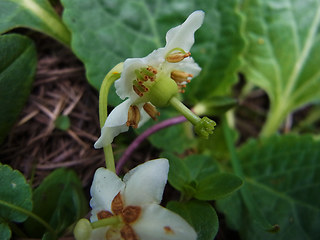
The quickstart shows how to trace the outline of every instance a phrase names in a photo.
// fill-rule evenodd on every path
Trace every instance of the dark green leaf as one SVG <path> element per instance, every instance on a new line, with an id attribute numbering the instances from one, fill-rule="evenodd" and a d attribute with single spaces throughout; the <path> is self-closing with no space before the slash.
<path id="1" fill-rule="evenodd" d="M 77 176 L 73 171 L 65 169 L 58 169 L 51 173 L 34 192 L 33 201 L 34 199 L 34 207 L 33 212 L 38 215 L 50 224 L 56 231 L 60 235 L 63 231 L 73 223 L 83 216 L 86 212 L 87 201 L 86 200 L 83 193 L 81 183 Z M 23 224 L 30 236 L 40 237 L 46 232 L 43 226 L 31 219 L 29 219 Z"/>
<path id="2" fill-rule="evenodd" d="M 194 196 L 196 198 L 200 200 L 215 200 L 223 198 L 229 195 L 240 188 L 242 184 L 242 179 L 233 174 L 227 173 L 218 173 L 216 174 L 208 175 L 206 178 L 200 181 L 199 182 L 197 186 L 197 191 Z"/>
<path id="3" fill-rule="evenodd" d="M 245 62 L 243 70 L 247 79 L 262 88 L 268 93 L 271 103 L 268 121 L 262 133 L 267 136 L 275 132 L 289 113 L 294 110 L 308 103 L 320 100 L 320 70 L 319 65 L 320 57 L 319 53 L 320 49 L 320 5 L 318 0 L 295 1 L 281 0 L 271 0 L 267 1 L 255 0 L 245 0 L 243 6 L 244 11 L 247 17 L 247 23 L 245 29 L 245 36 L 247 37 L 249 45 L 245 55 Z"/>
<path id="4" fill-rule="evenodd" d="M 22 211 L 24 210 L 31 211 L 32 207 L 31 193 L 31 189 L 29 185 L 24 177 L 20 172 L 16 170 L 12 170 L 11 166 L 0 164 L 0 210 L 0 220 L 7 221 L 22 222 L 26 220 L 28 216 Z"/>
<path id="5" fill-rule="evenodd" d="M 165 35 L 168 30 L 180 24 L 195 10 L 203 9 L 206 13 L 204 25 L 196 33 L 196 42 L 191 51 L 195 59 L 203 69 L 201 75 L 195 79 L 189 88 L 188 95 L 190 99 L 196 98 L 201 99 L 213 94 L 222 95 L 230 90 L 230 86 L 236 81 L 236 72 L 240 64 L 239 55 L 244 47 L 244 43 L 240 36 L 240 28 L 242 21 L 238 13 L 237 0 L 220 1 L 216 0 L 209 1 L 205 0 L 163 0 L 155 2 L 150 0 L 127 1 L 123 0 L 93 0 L 89 2 L 85 0 L 61 0 L 65 8 L 63 18 L 73 35 L 72 48 L 77 55 L 85 64 L 89 81 L 94 87 L 99 88 L 105 75 L 112 67 L 130 57 L 144 57 L 156 49 L 165 45 Z M 110 97 L 110 104 L 120 103 L 113 90 Z"/>
<path id="6" fill-rule="evenodd" d="M 171 201 L 167 204 L 167 208 L 175 212 L 185 219 L 191 226 L 193 226 L 198 235 L 197 240 L 209 240 L 214 239 L 218 231 L 219 223 L 217 215 L 213 207 L 209 204 L 201 201 L 194 200 L 187 202 L 179 202 Z"/>
<path id="7" fill-rule="evenodd" d="M 32 41 L 26 37 L 15 34 L 8 35 L 0 36 L 0 111 L 0 143 L 2 142 L 13 125 L 24 105 L 29 95 L 34 77 L 36 66 L 36 53 L 34 45 Z"/>
<path id="8" fill-rule="evenodd" d="M 239 156 L 246 179 L 245 183 L 247 188 L 259 209 L 271 224 L 277 224 L 281 227 L 279 233 L 271 233 L 267 232 L 258 225 L 256 221 L 256 217 L 249 214 L 244 204 L 240 194 L 235 194 L 224 200 L 219 200 L 217 206 L 226 216 L 227 221 L 230 227 L 240 231 L 242 238 L 247 240 L 254 239 L 273 239 L 278 240 L 290 239 L 294 240 L 303 239 L 320 239 L 320 233 L 319 227 L 320 223 L 320 197 L 319 193 L 320 179 L 320 167 L 319 163 L 320 155 L 320 142 L 315 140 L 310 136 L 299 136 L 290 135 L 286 136 L 276 136 L 258 141 L 252 140 L 240 149 Z"/>
<path id="9" fill-rule="evenodd" d="M 239 188 L 242 184 L 242 180 L 238 177 L 232 174 L 226 173 L 219 173 L 219 169 L 217 164 L 212 157 L 204 155 L 191 155 L 183 159 L 169 153 L 165 153 L 163 156 L 169 159 L 170 167 L 168 178 L 170 184 L 179 191 L 187 198 L 193 197 L 202 200 L 215 200 L 226 196 Z"/>
<path id="10" fill-rule="evenodd" d="M 69 45 L 70 41 L 70 34 L 55 11 L 47 0 L 0 0 L 0 33 L 6 32 L 14 28 L 21 27 L 25 27 L 37 30 L 46 34 L 58 40 L 67 45 Z"/>
<path id="11" fill-rule="evenodd" d="M 3 223 L 0 222 L 0 239 L 5 240 L 9 240 L 11 236 L 11 231 L 7 224 Z"/>

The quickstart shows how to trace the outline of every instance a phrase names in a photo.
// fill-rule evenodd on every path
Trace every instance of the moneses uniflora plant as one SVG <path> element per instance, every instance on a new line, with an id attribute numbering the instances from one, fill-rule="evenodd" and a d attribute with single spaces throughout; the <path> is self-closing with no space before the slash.
<path id="1" fill-rule="evenodd" d="M 194 42 L 194 33 L 203 24 L 204 15 L 204 11 L 194 11 L 183 24 L 169 30 L 166 36 L 166 46 L 153 51 L 151 54 L 143 58 L 133 58 L 127 59 L 124 63 L 120 79 L 115 82 L 116 91 L 120 98 L 126 100 L 116 107 L 110 114 L 106 120 L 101 132 L 101 136 L 95 144 L 95 148 L 105 147 L 113 141 L 113 138 L 122 132 L 127 131 L 129 126 L 136 128 L 140 126 L 150 118 L 155 119 L 160 114 L 155 107 L 163 107 L 170 104 L 183 114 L 195 127 L 195 132 L 202 137 L 206 137 L 212 133 L 215 123 L 206 117 L 201 119 L 182 104 L 176 97 L 179 92 L 183 93 L 186 86 L 192 78 L 198 75 L 201 69 L 190 56 L 191 55 L 189 51 Z"/>
<path id="2" fill-rule="evenodd" d="M 114 76 L 119 78 L 115 83 L 117 93 L 121 99 L 126 100 L 112 110 L 107 118 L 101 131 L 101 135 L 95 144 L 95 148 L 107 148 L 118 134 L 127 130 L 131 126 L 135 128 L 139 127 L 150 118 L 156 119 L 159 114 L 157 107 L 163 107 L 170 104 L 185 116 L 195 127 L 195 132 L 202 137 L 207 137 L 214 130 L 215 122 L 205 117 L 201 119 L 180 102 L 177 97 L 178 92 L 183 93 L 186 86 L 192 78 L 198 75 L 201 69 L 190 56 L 190 49 L 194 42 L 194 33 L 202 25 L 204 17 L 204 11 L 194 11 L 183 24 L 169 30 L 166 36 L 166 47 L 155 50 L 145 58 L 134 58 L 128 59 L 122 64 L 116 66 L 106 77 L 104 81 L 115 81 Z M 169 166 L 168 159 L 157 159 L 142 164 L 127 173 L 122 180 L 114 173 L 114 167 L 100 168 L 96 171 L 91 188 L 91 199 L 90 204 L 92 208 L 90 222 L 86 219 L 81 219 L 77 224 L 74 231 L 77 240 L 97 239 L 120 240 L 157 240 L 161 239 L 176 240 L 197 240 L 197 235 L 193 228 L 180 216 L 159 205 L 161 201 L 164 188 L 167 181 Z M 102 86 L 101 91 L 105 91 Z"/>

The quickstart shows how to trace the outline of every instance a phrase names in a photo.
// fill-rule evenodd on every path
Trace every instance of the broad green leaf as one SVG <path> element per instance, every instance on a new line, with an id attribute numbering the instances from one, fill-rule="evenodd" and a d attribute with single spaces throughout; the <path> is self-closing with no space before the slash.
<path id="1" fill-rule="evenodd" d="M 195 230 L 197 232 L 198 236 L 197 240 L 209 240 L 214 239 L 218 231 L 219 223 L 217 215 L 213 207 L 209 203 L 195 200 L 187 202 L 179 202 L 171 201 L 167 204 L 167 208 L 175 212 L 185 219 Z"/>
<path id="2" fill-rule="evenodd" d="M 319 227 L 320 223 L 320 197 L 319 193 L 320 179 L 320 168 L 319 164 L 320 156 L 320 142 L 315 140 L 310 136 L 299 136 L 289 135 L 287 136 L 276 136 L 258 141 L 254 140 L 250 141 L 241 148 L 238 155 L 240 159 L 246 179 L 245 182 L 247 188 L 259 209 L 271 224 L 277 224 L 281 227 L 279 233 L 271 233 L 267 232 L 257 224 L 255 216 L 250 215 L 244 204 L 242 197 L 237 193 L 226 199 L 217 201 L 218 209 L 224 213 L 226 217 L 228 225 L 232 228 L 239 231 L 242 238 L 247 240 L 266 239 L 282 240 L 287 239 L 297 240 L 302 239 L 320 239 L 320 233 Z"/>
<path id="3" fill-rule="evenodd" d="M 0 145 L 4 139 L 16 120 L 26 101 L 29 95 L 34 77 L 37 62 L 35 46 L 29 38 L 14 34 L 0 36 Z"/>
<path id="4" fill-rule="evenodd" d="M 203 69 L 201 75 L 195 79 L 190 86 L 189 99 L 197 98 L 202 99 L 211 94 L 222 95 L 229 91 L 230 86 L 236 81 L 235 73 L 240 64 L 239 55 L 244 47 L 244 43 L 239 34 L 242 20 L 238 13 L 237 0 L 230 0 L 222 1 L 214 0 L 210 1 L 206 0 L 160 0 L 156 2 L 149 0 L 126 1 L 122 0 L 94 0 L 90 1 L 84 0 L 62 0 L 64 7 L 63 19 L 73 34 L 72 47 L 77 56 L 84 62 L 87 72 L 88 81 L 95 87 L 99 88 L 105 75 L 112 67 L 130 57 L 144 57 L 156 49 L 165 45 L 165 35 L 168 30 L 182 23 L 191 12 L 202 8 L 206 13 L 204 25 L 196 33 L 195 44 L 191 51 L 195 59 Z M 119 99 L 114 92 L 110 97 L 110 104 L 119 103 Z"/>
<path id="5" fill-rule="evenodd" d="M 64 232 L 66 228 L 85 215 L 87 203 L 83 193 L 81 183 L 78 177 L 72 170 L 62 169 L 57 169 L 44 179 L 44 180 L 34 192 L 33 198 L 34 204 L 33 212 L 49 223 L 55 230 L 58 235 Z M 41 237 L 45 232 L 45 228 L 37 222 L 32 219 L 28 219 L 24 224 L 24 227 L 31 237 Z"/>
<path id="6" fill-rule="evenodd" d="M 39 31 L 48 35 L 65 44 L 66 45 L 70 45 L 70 34 L 68 30 L 62 22 L 60 18 L 47 0 L 0 0 L 0 33 L 8 32 L 10 30 L 19 27 L 25 27 L 33 29 Z"/>
<path id="7" fill-rule="evenodd" d="M 188 122 L 184 122 L 162 129 L 148 137 L 149 141 L 156 147 L 168 151 L 178 153 L 183 153 L 187 149 L 193 146 L 195 142 L 194 134 L 192 128 L 191 124 Z M 160 116 L 157 121 L 150 120 L 144 125 L 136 130 L 140 134 L 152 126 L 163 121 L 174 117 L 179 116 L 179 113 L 171 107 L 159 109 L 160 113 Z"/>
<path id="8" fill-rule="evenodd" d="M 28 216 L 26 215 L 25 211 L 31 211 L 32 207 L 31 192 L 31 188 L 22 174 L 18 171 L 13 169 L 9 166 L 0 164 L 0 221 L 8 222 L 12 221 L 17 222 L 22 222 L 26 220 Z"/>
<path id="9" fill-rule="evenodd" d="M 319 65 L 320 57 L 319 53 L 320 49 L 320 2 L 317 0 L 271 0 L 267 1 L 257 0 L 245 0 L 243 6 L 243 10 L 247 17 L 247 22 L 245 28 L 245 35 L 248 40 L 248 46 L 245 56 L 245 62 L 243 70 L 247 80 L 264 89 L 267 93 L 271 102 L 269 117 L 262 133 L 267 136 L 275 132 L 289 113 L 306 104 L 320 100 L 320 70 Z"/>
<path id="10" fill-rule="evenodd" d="M 9 240 L 11 236 L 11 231 L 8 225 L 4 223 L 1 223 L 0 221 L 0 239 L 5 240 Z"/>
<path id="11" fill-rule="evenodd" d="M 169 159 L 170 167 L 168 178 L 170 184 L 179 191 L 187 198 L 191 198 L 193 197 L 200 200 L 216 200 L 227 196 L 239 188 L 242 184 L 242 180 L 238 177 L 232 174 L 226 173 L 220 173 L 216 162 L 211 157 L 204 155 L 191 155 L 183 159 L 180 158 L 172 154 L 166 153 L 163 156 Z"/>
<path id="12" fill-rule="evenodd" d="M 213 174 L 208 176 L 204 179 L 200 181 L 199 182 L 197 186 L 197 191 L 194 196 L 196 199 L 203 200 L 216 200 L 222 198 L 223 198 L 229 195 L 240 188 L 242 184 L 242 179 L 233 174 L 227 173 L 219 173 L 217 174 Z"/>

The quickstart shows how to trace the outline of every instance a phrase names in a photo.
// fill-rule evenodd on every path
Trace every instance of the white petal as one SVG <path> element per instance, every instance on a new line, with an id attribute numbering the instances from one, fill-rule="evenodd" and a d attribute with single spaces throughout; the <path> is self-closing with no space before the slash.
<path id="1" fill-rule="evenodd" d="M 139 220 L 135 223 L 132 226 L 137 234 L 141 240 L 156 240 L 160 239 L 165 240 L 197 240 L 197 235 L 193 228 L 180 216 L 159 205 L 155 204 L 151 204 L 143 209 L 142 214 Z"/>
<path id="2" fill-rule="evenodd" d="M 124 189 L 125 185 L 117 175 L 113 172 L 104 168 L 100 168 L 96 170 L 90 191 L 92 197 L 90 203 L 92 210 L 91 222 L 98 220 L 96 215 L 99 211 L 104 210 L 111 211 L 111 205 L 112 201 L 117 194 Z"/>
<path id="3" fill-rule="evenodd" d="M 194 12 L 186 19 L 186 20 L 183 24 L 171 29 L 167 32 L 166 39 L 167 42 L 165 47 L 166 51 L 167 52 L 174 48 L 178 47 L 183 49 L 187 52 L 188 52 L 194 43 L 194 34 L 197 29 L 202 25 L 204 18 L 204 12 L 199 10 Z"/>
<path id="4" fill-rule="evenodd" d="M 127 100 L 123 102 L 119 105 L 115 107 L 107 118 L 105 123 L 102 129 L 101 130 L 101 135 L 94 145 L 95 148 L 101 148 L 111 144 L 114 138 L 115 137 L 122 132 L 128 131 L 128 126 L 126 126 L 126 124 L 128 116 L 128 112 L 129 108 L 132 103 L 132 99 L 127 99 Z"/>
<path id="5" fill-rule="evenodd" d="M 115 83 L 116 92 L 121 99 L 125 99 L 126 97 L 133 98 L 137 98 L 138 96 L 133 90 L 132 85 L 133 87 L 133 81 L 136 79 L 135 70 L 143 67 L 147 67 L 148 66 L 146 60 L 145 62 L 145 58 L 130 58 L 125 60 L 123 67 L 123 71 L 122 71 L 120 79 L 118 79 Z"/>
<path id="6" fill-rule="evenodd" d="M 164 188 L 167 181 L 167 177 L 169 168 L 169 164 L 167 159 L 155 159 L 157 160 L 152 160 L 138 166 L 130 171 L 125 175 L 123 181 L 127 184 L 124 192 L 125 205 L 140 205 L 152 203 L 160 203 L 163 193 Z"/>

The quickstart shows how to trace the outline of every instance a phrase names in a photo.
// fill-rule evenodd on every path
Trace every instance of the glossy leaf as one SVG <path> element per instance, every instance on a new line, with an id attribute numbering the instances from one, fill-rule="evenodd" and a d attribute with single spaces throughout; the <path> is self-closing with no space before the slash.
<path id="1" fill-rule="evenodd" d="M 0 33 L 7 32 L 15 28 L 20 27 L 25 27 L 33 29 L 39 31 L 48 35 L 69 46 L 70 40 L 70 34 L 63 23 L 60 18 L 47 0 L 0 0 Z"/>
<path id="2" fill-rule="evenodd" d="M 0 115 L 0 144 L 4 139 L 16 120 L 26 101 L 29 95 L 34 77 L 37 62 L 35 46 L 29 38 L 14 34 L 0 36 Z"/>
<path id="3" fill-rule="evenodd" d="M 230 87 L 236 80 L 236 71 L 240 65 L 239 55 L 243 49 L 244 45 L 239 33 L 242 20 L 238 13 L 237 0 L 218 1 L 198 0 L 176 0 L 172 1 L 164 0 L 155 2 L 150 0 L 127 1 L 121 0 L 93 0 L 89 2 L 85 0 L 61 0 L 65 8 L 63 18 L 73 35 L 72 48 L 77 55 L 85 64 L 88 80 L 94 87 L 99 88 L 105 75 L 112 67 L 130 57 L 144 57 L 156 49 L 165 45 L 165 35 L 168 30 L 182 23 L 191 12 L 202 8 L 206 13 L 204 24 L 196 33 L 196 39 L 195 44 L 191 51 L 195 59 L 203 69 L 202 73 L 190 85 L 190 90 L 186 93 L 189 99 L 202 99 L 212 94 L 221 95 L 229 91 Z M 113 105 L 120 101 L 113 90 L 109 102 Z"/>
<path id="4" fill-rule="evenodd" d="M 267 92 L 271 102 L 269 117 L 263 132 L 264 135 L 269 135 L 276 131 L 288 114 L 298 108 L 308 103 L 320 100 L 320 70 L 319 65 L 320 57 L 319 53 L 320 49 L 320 4 L 318 0 L 308 0 L 304 1 L 294 0 L 272 0 L 268 1 L 254 0 L 244 0 L 243 9 L 247 17 L 247 21 L 245 29 L 245 35 L 248 40 L 248 46 L 245 56 L 245 62 L 243 70 L 247 79 L 262 88 Z"/>
<path id="5" fill-rule="evenodd" d="M 187 198 L 191 198 L 193 197 L 200 200 L 214 200 L 228 196 L 230 194 L 239 188 L 242 184 L 242 180 L 238 177 L 232 174 L 226 173 L 220 173 L 216 162 L 211 157 L 204 155 L 191 155 L 183 159 L 181 159 L 174 155 L 166 153 L 164 157 L 168 158 L 170 163 L 170 168 L 168 177 L 169 183 L 183 194 Z"/>
<path id="6" fill-rule="evenodd" d="M 87 210 L 87 202 L 83 193 L 81 183 L 77 176 L 73 171 L 65 169 L 57 169 L 45 178 L 38 188 L 34 192 L 33 198 L 34 204 L 33 212 L 49 223 L 59 236 L 68 227 L 80 218 L 84 216 Z M 40 237 L 44 234 L 46 229 L 43 226 L 31 219 L 29 219 L 24 223 L 24 227 L 30 236 Z"/>
<path id="7" fill-rule="evenodd" d="M 191 226 L 193 226 L 198 235 L 197 240 L 205 240 L 214 239 L 218 231 L 219 223 L 217 215 L 213 207 L 209 204 L 205 202 L 193 200 L 194 201 L 183 202 L 179 202 L 171 201 L 167 204 L 167 208 L 175 212 L 185 219 Z"/>
<path id="8" fill-rule="evenodd" d="M 319 165 L 320 153 L 320 142 L 315 140 L 310 136 L 299 136 L 289 135 L 287 136 L 276 136 L 258 141 L 252 140 L 240 149 L 239 156 L 246 179 L 245 184 L 260 211 L 267 219 L 272 224 L 277 224 L 281 227 L 279 233 L 271 233 L 266 231 L 257 224 L 255 216 L 250 215 L 243 202 L 243 198 L 237 193 L 226 199 L 217 201 L 218 208 L 225 214 L 229 226 L 234 229 L 240 232 L 242 239 L 273 239 L 278 240 L 291 239 L 295 240 L 302 239 L 320 239 L 320 232 L 318 227 L 320 223 L 320 199 L 319 195 L 320 177 L 320 169 Z"/>
<path id="9" fill-rule="evenodd" d="M 12 221 L 17 222 L 21 222 L 25 221 L 28 217 L 24 211 L 24 210 L 31 211 L 32 207 L 31 192 L 31 188 L 22 174 L 18 171 L 13 169 L 9 166 L 0 164 L 0 217 L 1 221 L 8 222 Z"/>

